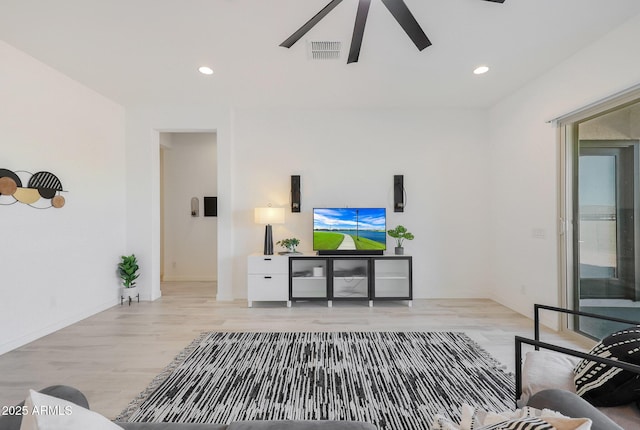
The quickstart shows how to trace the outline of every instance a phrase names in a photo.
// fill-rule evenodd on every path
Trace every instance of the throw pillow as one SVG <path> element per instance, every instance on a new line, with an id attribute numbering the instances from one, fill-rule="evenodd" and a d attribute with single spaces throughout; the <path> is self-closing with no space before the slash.
<path id="1" fill-rule="evenodd" d="M 528 418 L 512 419 L 497 424 L 486 426 L 476 429 L 477 430 L 591 430 L 591 420 L 584 418 L 577 419 L 571 418 L 545 418 L 545 419 L 533 417 Z"/>
<path id="2" fill-rule="evenodd" d="M 97 430 L 122 430 L 122 428 L 99 414 L 84 408 L 68 401 L 34 391 L 30 389 L 29 394 L 25 401 L 25 407 L 20 430 L 84 430 L 88 429 Z"/>
<path id="3" fill-rule="evenodd" d="M 463 404 L 461 410 L 461 420 L 459 424 L 442 415 L 436 415 L 430 430 L 510 430 L 514 429 L 521 430 L 590 430 L 592 422 L 586 418 L 569 418 L 557 412 L 546 409 L 542 410 L 526 407 L 512 411 L 507 411 L 496 413 L 475 408 L 469 405 Z"/>
<path id="4" fill-rule="evenodd" d="M 522 367 L 522 395 L 518 403 L 520 405 L 525 405 L 530 397 L 540 391 L 553 388 L 566 390 L 571 392 L 575 392 L 574 376 L 574 370 L 580 359 L 563 354 L 540 350 L 542 351 L 530 351 L 526 353 L 524 363 Z"/>
<path id="5" fill-rule="evenodd" d="M 575 374 L 574 380 L 577 393 L 586 400 L 596 406 L 621 406 L 640 399 L 640 375 L 629 371 L 585 359 L 580 361 L 574 370 Z M 593 348 L 589 353 L 597 356 L 625 362 L 640 365 L 640 326 L 633 326 L 616 332 L 606 337 Z"/>

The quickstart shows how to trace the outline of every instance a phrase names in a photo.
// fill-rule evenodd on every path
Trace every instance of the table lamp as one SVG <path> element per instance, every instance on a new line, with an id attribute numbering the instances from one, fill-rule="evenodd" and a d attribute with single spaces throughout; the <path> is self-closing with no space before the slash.
<path id="1" fill-rule="evenodd" d="M 265 224 L 264 255 L 273 255 L 273 245 L 272 224 L 280 224 L 284 223 L 284 217 L 285 213 L 284 208 L 264 207 L 255 208 L 254 218 L 256 224 Z"/>

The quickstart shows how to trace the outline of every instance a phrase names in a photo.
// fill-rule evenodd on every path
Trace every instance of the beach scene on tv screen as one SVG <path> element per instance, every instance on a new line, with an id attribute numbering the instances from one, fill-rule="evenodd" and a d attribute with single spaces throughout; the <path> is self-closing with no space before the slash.
<path id="1" fill-rule="evenodd" d="M 319 209 L 314 209 L 313 236 L 314 250 L 386 250 L 386 213 L 384 208 L 325 208 Z"/>

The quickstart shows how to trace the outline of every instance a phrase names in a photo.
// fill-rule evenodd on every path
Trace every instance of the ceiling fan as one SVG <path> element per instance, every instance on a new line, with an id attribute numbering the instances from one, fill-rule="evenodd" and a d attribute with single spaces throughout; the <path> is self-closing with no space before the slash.
<path id="1" fill-rule="evenodd" d="M 420 52 L 421 51 L 432 44 L 420 26 L 403 0 L 381 0 L 386 7 L 416 46 Z M 357 62 L 359 57 L 366 22 L 371 0 L 359 0 L 354 27 L 348 59 L 347 64 Z M 332 0 L 314 16 L 283 42 L 279 45 L 288 48 L 292 46 L 339 4 L 343 0 Z M 505 0 L 483 0 L 498 3 L 504 3 Z"/>

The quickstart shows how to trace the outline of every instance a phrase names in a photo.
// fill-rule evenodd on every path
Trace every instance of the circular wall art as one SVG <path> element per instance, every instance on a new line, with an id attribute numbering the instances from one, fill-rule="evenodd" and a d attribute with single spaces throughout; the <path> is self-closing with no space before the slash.
<path id="1" fill-rule="evenodd" d="M 57 208 L 61 208 L 65 205 L 65 200 L 61 193 L 64 192 L 61 181 L 52 173 L 44 171 L 33 173 L 25 171 L 13 171 L 6 169 L 0 169 L 0 205 L 11 205 L 19 202 L 38 209 Z M 23 184 L 27 184 L 26 188 Z"/>

